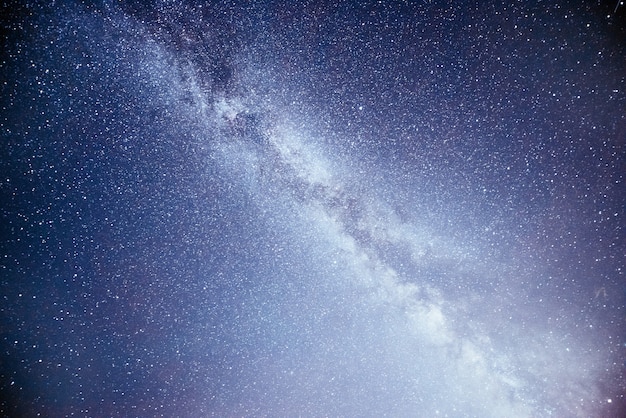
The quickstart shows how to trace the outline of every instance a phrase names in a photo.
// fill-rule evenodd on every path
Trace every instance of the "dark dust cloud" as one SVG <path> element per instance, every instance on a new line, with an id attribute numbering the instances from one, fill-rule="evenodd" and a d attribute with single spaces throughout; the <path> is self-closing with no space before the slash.
<path id="1" fill-rule="evenodd" d="M 1 11 L 0 114 L 0 412 L 5 416 L 168 416 L 619 417 L 626 410 L 626 231 L 626 6 L 614 1 L 540 2 L 317 2 L 81 2 L 6 3 Z"/>

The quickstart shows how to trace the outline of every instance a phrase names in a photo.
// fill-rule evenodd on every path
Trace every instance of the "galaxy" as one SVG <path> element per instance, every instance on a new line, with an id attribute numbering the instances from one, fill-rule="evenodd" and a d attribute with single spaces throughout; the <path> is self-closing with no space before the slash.
<path id="1" fill-rule="evenodd" d="M 623 417 L 626 408 L 626 6 L 621 1 L 507 2 L 399 1 L 85 1 L 7 3 L 0 10 L 2 41 L 0 68 L 0 411 L 3 416 L 248 417 Z"/>

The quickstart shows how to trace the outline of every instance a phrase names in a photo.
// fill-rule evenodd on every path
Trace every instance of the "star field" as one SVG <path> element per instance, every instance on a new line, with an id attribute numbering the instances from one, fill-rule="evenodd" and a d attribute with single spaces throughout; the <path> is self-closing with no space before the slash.
<path id="1" fill-rule="evenodd" d="M 0 133 L 0 410 L 4 416 L 275 416 L 620 417 L 626 409 L 625 257 L 626 159 L 626 9 L 620 2 L 525 2 L 491 5 L 457 2 L 189 2 L 78 2 L 7 4 L 0 13 L 2 31 Z"/>

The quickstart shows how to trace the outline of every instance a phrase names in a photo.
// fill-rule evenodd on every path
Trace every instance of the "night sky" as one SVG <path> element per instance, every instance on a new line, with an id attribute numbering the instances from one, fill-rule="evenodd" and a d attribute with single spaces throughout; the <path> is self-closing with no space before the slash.
<path id="1" fill-rule="evenodd" d="M 176 2 L 17 2 L 0 8 L 0 412 L 2 416 L 247 417 L 624 417 L 626 398 L 626 6 L 615 1 L 410 1 Z"/>

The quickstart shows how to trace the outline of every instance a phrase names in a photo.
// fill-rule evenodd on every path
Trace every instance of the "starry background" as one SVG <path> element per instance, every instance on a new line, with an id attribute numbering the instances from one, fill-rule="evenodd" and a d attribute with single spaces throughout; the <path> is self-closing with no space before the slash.
<path id="1" fill-rule="evenodd" d="M 154 2 L 75 2 L 3 4 L 2 17 L 0 144 L 0 410 L 4 416 L 279 416 L 620 417 L 626 409 L 625 255 L 626 175 L 626 6 L 605 1 L 496 3 L 436 1 L 404 2 Z"/>

